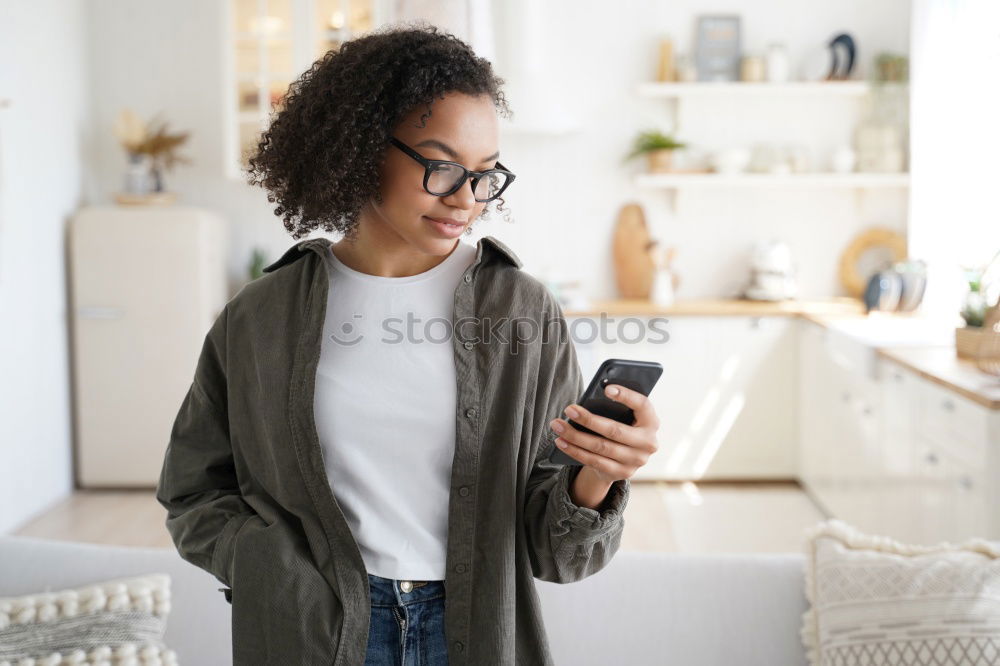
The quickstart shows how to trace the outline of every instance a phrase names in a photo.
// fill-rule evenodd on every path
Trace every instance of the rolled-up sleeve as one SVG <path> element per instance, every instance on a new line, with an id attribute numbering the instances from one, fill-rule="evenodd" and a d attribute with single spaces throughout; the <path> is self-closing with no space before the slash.
<path id="1" fill-rule="evenodd" d="M 552 463 L 548 459 L 554 447 L 556 435 L 548 425 L 553 418 L 562 417 L 564 408 L 577 401 L 585 388 L 575 349 L 559 304 L 546 292 L 545 300 L 546 316 L 559 318 L 558 336 L 555 325 L 550 327 L 551 337 L 543 341 L 535 406 L 541 410 L 535 422 L 540 430 L 537 451 L 527 485 L 524 517 L 528 548 L 534 577 L 545 581 L 561 583 L 575 582 L 596 573 L 609 563 L 619 547 L 624 525 L 623 513 L 628 501 L 630 486 L 629 479 L 615 481 L 601 506 L 596 509 L 575 505 L 568 492 L 581 467 Z"/>
<path id="2" fill-rule="evenodd" d="M 224 308 L 205 338 L 192 383 L 182 402 L 172 428 L 156 491 L 156 499 L 167 511 L 166 526 L 182 558 L 211 573 L 221 582 L 230 586 L 232 551 L 235 535 L 245 522 L 256 514 L 242 497 L 236 475 L 229 433 L 225 363 L 226 312 Z"/>

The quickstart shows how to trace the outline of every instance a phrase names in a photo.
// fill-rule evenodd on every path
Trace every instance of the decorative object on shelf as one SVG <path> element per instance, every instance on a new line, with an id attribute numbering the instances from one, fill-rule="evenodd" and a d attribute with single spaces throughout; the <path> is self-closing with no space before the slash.
<path id="1" fill-rule="evenodd" d="M 627 203 L 619 211 L 614 233 L 612 250 L 617 288 L 621 298 L 646 300 L 650 297 L 656 266 L 648 250 L 651 240 L 642 207 L 635 203 Z"/>
<path id="2" fill-rule="evenodd" d="M 802 79 L 806 81 L 830 81 L 839 82 L 851 80 L 851 75 L 855 67 L 857 48 L 854 40 L 847 32 L 836 35 L 827 43 L 810 48 L 802 61 L 801 70 Z"/>
<path id="3" fill-rule="evenodd" d="M 855 131 L 855 147 L 857 154 L 857 170 L 869 173 L 902 172 L 907 170 L 907 142 L 909 118 L 909 103 L 907 86 L 902 84 L 888 85 L 880 85 L 880 81 L 876 79 L 870 89 L 863 112 L 861 121 Z M 873 69 L 878 70 L 877 64 Z"/>
<path id="4" fill-rule="evenodd" d="M 141 195 L 150 192 L 152 188 L 151 175 L 151 159 L 149 155 L 137 153 L 128 153 L 128 165 L 125 176 L 125 194 Z"/>
<path id="5" fill-rule="evenodd" d="M 738 81 L 740 77 L 741 37 L 741 20 L 739 15 L 702 15 L 697 18 L 697 28 L 695 58 L 699 81 Z"/>
<path id="6" fill-rule="evenodd" d="M 966 325 L 956 328 L 955 346 L 957 356 L 975 360 L 985 339 L 995 335 L 994 327 L 996 322 L 986 323 L 988 313 L 1000 303 L 1000 298 L 991 302 L 989 295 L 998 280 L 993 274 L 994 267 L 1000 267 L 1000 251 L 983 267 L 963 267 L 968 288 L 964 298 L 960 314 Z"/>
<path id="7" fill-rule="evenodd" d="M 747 170 L 752 173 L 777 174 L 803 173 L 809 171 L 810 161 L 808 149 L 804 145 L 798 144 L 792 144 L 780 145 L 768 143 L 760 143 L 754 145 L 751 152 L 751 158 L 748 164 Z"/>
<path id="8" fill-rule="evenodd" d="M 905 171 L 905 157 L 898 128 L 890 124 L 870 120 L 858 126 L 856 133 L 856 146 L 858 167 L 860 171 L 868 173 L 896 173 Z"/>
<path id="9" fill-rule="evenodd" d="M 751 271 L 749 283 L 740 296 L 745 299 L 764 301 L 778 301 L 792 299 L 797 295 L 797 285 L 790 247 L 782 241 L 772 239 L 765 241 L 759 241 L 754 244 L 751 259 Z"/>
<path id="10" fill-rule="evenodd" d="M 863 298 L 866 315 L 874 310 L 890 312 L 912 312 L 917 308 L 922 300 L 926 287 L 926 263 L 921 260 L 908 260 L 903 262 L 897 262 L 890 267 L 875 273 L 868 280 Z"/>
<path id="11" fill-rule="evenodd" d="M 839 263 L 839 276 L 841 283 L 848 294 L 855 298 L 862 298 L 870 278 L 873 274 L 907 258 L 906 238 L 890 228 L 873 227 L 863 231 L 853 238 L 841 255 Z"/>
<path id="12" fill-rule="evenodd" d="M 659 55 L 657 71 L 657 81 L 664 82 L 670 82 L 676 80 L 674 57 L 673 41 L 669 36 L 665 36 L 659 40 Z"/>
<path id="13" fill-rule="evenodd" d="M 766 53 L 766 77 L 768 82 L 775 83 L 787 82 L 790 77 L 790 61 L 785 44 L 775 42 L 768 45 Z"/>
<path id="14" fill-rule="evenodd" d="M 830 163 L 830 167 L 834 173 L 850 173 L 854 171 L 855 166 L 857 159 L 855 151 L 849 145 L 843 145 L 834 150 L 831 156 Z"/>
<path id="15" fill-rule="evenodd" d="M 831 65 L 825 80 L 832 81 L 841 81 L 849 79 L 855 65 L 856 47 L 853 39 L 848 33 L 840 33 L 829 42 Z"/>
<path id="16" fill-rule="evenodd" d="M 927 264 L 923 260 L 912 259 L 894 264 L 894 268 L 902 277 L 902 287 L 897 312 L 914 312 L 919 306 L 926 291 L 927 277 Z"/>
<path id="17" fill-rule="evenodd" d="M 873 73 L 873 81 L 877 83 L 899 83 L 908 81 L 909 63 L 907 56 L 890 52 L 881 52 L 875 55 Z"/>
<path id="18" fill-rule="evenodd" d="M 661 247 L 658 240 L 654 239 L 649 242 L 647 248 L 655 269 L 655 274 L 650 296 L 650 301 L 660 306 L 669 306 L 674 304 L 676 291 L 680 284 L 680 276 L 672 267 L 673 262 L 676 255 L 676 247 Z"/>
<path id="19" fill-rule="evenodd" d="M 874 310 L 890 312 L 897 310 L 902 290 L 902 277 L 896 272 L 890 269 L 886 269 L 877 272 L 869 278 L 863 298 L 866 315 Z"/>
<path id="20" fill-rule="evenodd" d="M 145 123 L 131 109 L 124 109 L 119 115 L 114 130 L 116 137 L 128 154 L 129 168 L 126 179 L 124 196 L 115 197 L 121 203 L 161 203 L 174 200 L 169 197 L 161 196 L 169 194 L 164 187 L 163 172 L 172 169 L 176 163 L 192 163 L 189 159 L 175 154 L 176 149 L 187 141 L 189 133 L 170 134 L 167 130 L 168 125 L 164 122 L 157 127 L 153 127 L 153 122 Z M 149 193 L 157 196 L 146 198 Z"/>
<path id="21" fill-rule="evenodd" d="M 742 148 L 730 148 L 712 153 L 709 158 L 709 164 L 715 173 L 724 174 L 736 174 L 745 172 L 751 161 L 752 156 L 750 151 Z"/>
<path id="22" fill-rule="evenodd" d="M 675 74 L 677 82 L 687 83 L 696 82 L 698 79 L 698 71 L 693 57 L 688 54 L 678 54 L 675 67 Z"/>
<path id="23" fill-rule="evenodd" d="M 683 142 L 676 141 L 672 136 L 653 129 L 641 132 L 636 138 L 631 151 L 625 158 L 625 162 L 643 154 L 647 156 L 649 171 L 655 173 L 663 173 L 671 171 L 673 151 L 687 146 Z"/>
<path id="24" fill-rule="evenodd" d="M 761 82 L 765 80 L 766 64 L 763 56 L 757 55 L 748 55 L 743 57 L 741 61 L 740 78 L 741 82 Z"/>

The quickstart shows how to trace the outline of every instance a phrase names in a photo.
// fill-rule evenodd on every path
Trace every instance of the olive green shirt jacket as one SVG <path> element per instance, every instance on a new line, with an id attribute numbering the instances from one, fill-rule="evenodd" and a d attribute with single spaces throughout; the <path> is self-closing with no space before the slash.
<path id="1" fill-rule="evenodd" d="M 155 497 L 167 510 L 166 526 L 182 558 L 216 576 L 231 607 L 234 663 L 359 666 L 365 661 L 370 615 L 369 584 L 361 553 L 326 475 L 313 414 L 314 386 L 330 282 L 322 253 L 330 252 L 330 239 L 314 238 L 297 243 L 229 300 L 206 335 L 193 378 L 172 428 Z M 599 510 L 574 505 L 568 491 L 580 467 L 549 463 L 555 436 L 548 423 L 581 396 L 585 384 L 560 306 L 541 281 L 521 270 L 522 261 L 500 241 L 488 235 L 477 243 L 476 257 L 455 290 L 452 344 L 457 378 L 456 436 L 448 514 L 445 622 L 450 664 L 553 664 L 533 578 L 561 583 L 578 581 L 602 569 L 619 549 L 630 480 L 616 481 Z"/>

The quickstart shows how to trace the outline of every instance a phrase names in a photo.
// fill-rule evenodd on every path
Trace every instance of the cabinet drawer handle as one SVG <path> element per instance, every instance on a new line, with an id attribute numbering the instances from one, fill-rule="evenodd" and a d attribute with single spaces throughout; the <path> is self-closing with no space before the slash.
<path id="1" fill-rule="evenodd" d="M 119 319 L 124 316 L 124 312 L 121 308 L 105 307 L 82 307 L 77 310 L 77 316 L 84 319 Z"/>

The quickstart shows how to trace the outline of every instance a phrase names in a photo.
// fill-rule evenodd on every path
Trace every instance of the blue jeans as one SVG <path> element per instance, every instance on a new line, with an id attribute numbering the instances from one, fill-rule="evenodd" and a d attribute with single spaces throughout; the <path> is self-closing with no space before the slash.
<path id="1" fill-rule="evenodd" d="M 444 581 L 405 581 L 380 577 L 369 573 L 371 604 L 371 617 L 365 666 L 435 666 L 448 664 L 444 617 L 445 611 L 445 590 Z M 409 583 L 414 586 L 407 592 L 405 583 Z"/>

